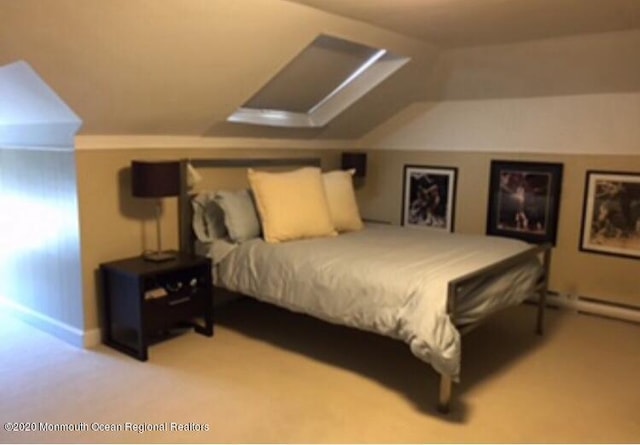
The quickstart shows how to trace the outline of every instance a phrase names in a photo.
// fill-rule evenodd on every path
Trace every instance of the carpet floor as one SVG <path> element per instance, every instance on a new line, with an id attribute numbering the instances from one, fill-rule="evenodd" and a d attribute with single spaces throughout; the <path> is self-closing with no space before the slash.
<path id="1" fill-rule="evenodd" d="M 439 376 L 411 354 L 406 345 L 377 335 L 335 326 L 247 299 L 229 303 L 217 309 L 215 335 L 210 339 L 190 331 L 150 347 L 148 362 L 140 362 L 103 345 L 82 351 L 8 316 L 0 316 L 0 421 L 28 431 L 0 431 L 1 443 L 486 443 L 637 443 L 640 439 L 640 333 L 638 325 L 557 310 L 547 310 L 547 331 L 543 337 L 534 335 L 535 307 L 526 305 L 506 311 L 463 338 L 462 382 L 454 387 L 453 412 L 445 416 L 435 410 Z"/>

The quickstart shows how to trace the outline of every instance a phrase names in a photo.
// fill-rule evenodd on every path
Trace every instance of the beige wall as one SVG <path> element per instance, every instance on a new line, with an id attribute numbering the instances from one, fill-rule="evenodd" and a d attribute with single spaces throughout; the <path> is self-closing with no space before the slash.
<path id="1" fill-rule="evenodd" d="M 640 171 L 640 156 L 608 156 L 521 154 L 459 152 L 455 153 L 420 151 L 375 150 L 369 152 L 368 172 L 365 185 L 357 191 L 363 217 L 399 224 L 401 219 L 403 168 L 404 164 L 457 167 L 458 171 L 455 216 L 455 232 L 485 234 L 489 187 L 490 163 L 492 159 L 547 162 L 558 162 L 564 164 L 564 173 L 558 225 L 557 243 L 553 251 L 551 277 L 551 290 L 640 306 L 640 290 L 638 286 L 638 260 L 578 251 L 586 171 L 591 169 L 621 171 Z"/>
<path id="2" fill-rule="evenodd" d="M 460 167 L 456 225 L 458 231 L 484 233 L 489 163 L 493 158 L 539 160 L 565 163 L 558 246 L 555 250 L 552 283 L 554 289 L 637 304 L 640 297 L 631 280 L 638 261 L 577 252 L 585 170 L 592 168 L 639 171 L 640 128 L 640 30 L 442 51 L 428 44 L 361 23 L 288 2 L 242 1 L 225 0 L 206 2 L 112 0 L 99 3 L 98 7 L 80 5 L 75 0 L 1 2 L 2 15 L 8 17 L 0 36 L 6 34 L 0 64 L 25 58 L 84 120 L 84 135 L 123 135 L 118 147 L 126 146 L 127 135 L 181 135 L 198 139 L 197 148 L 183 148 L 174 141 L 165 146 L 133 149 L 109 147 L 76 150 L 84 305 L 54 311 L 83 311 L 85 330 L 98 327 L 97 267 L 102 262 L 140 253 L 154 244 L 153 204 L 130 198 L 128 168 L 131 159 L 194 157 L 300 155 L 322 154 L 326 162 L 337 165 L 339 150 L 325 150 L 320 139 L 328 139 L 326 148 L 335 148 L 332 139 L 356 138 L 373 128 L 356 145 L 371 151 L 370 174 L 359 196 L 365 216 L 399 222 L 403 163 L 450 165 Z M 412 63 L 322 130 L 306 132 L 237 126 L 225 123 L 226 116 L 261 86 L 281 66 L 319 32 L 328 32 L 413 57 Z M 163 221 L 165 247 L 177 246 L 176 199 L 166 199 Z M 255 137 L 255 148 L 225 149 L 200 135 L 245 139 Z M 311 143 L 303 150 L 266 148 L 274 138 L 290 139 L 295 137 Z M 64 320 L 76 326 L 74 314 Z M 181 10 L 183 19 L 176 20 L 175 10 Z"/>
<path id="3" fill-rule="evenodd" d="M 99 282 L 97 271 L 101 262 L 137 255 L 145 249 L 155 247 L 155 227 L 153 223 L 153 207 L 150 202 L 130 197 L 129 165 L 132 159 L 173 159 L 185 157 L 227 157 L 322 156 L 324 169 L 338 166 L 340 150 L 211 149 L 117 150 L 83 150 L 56 155 L 54 159 L 47 157 L 45 170 L 58 181 L 45 182 L 38 194 L 44 196 L 64 189 L 61 184 L 72 184 L 72 178 L 63 179 L 64 168 L 55 158 L 77 163 L 78 200 L 82 249 L 82 296 L 70 286 L 81 281 L 70 262 L 74 253 L 54 245 L 43 258 L 44 263 L 17 272 L 17 277 L 36 276 L 43 280 L 26 281 L 20 288 L 26 297 L 22 302 L 36 310 L 77 328 L 91 330 L 99 326 Z M 456 232 L 484 234 L 488 196 L 489 166 L 491 159 L 513 159 L 564 163 L 564 173 L 557 245 L 554 250 L 551 283 L 554 290 L 640 305 L 636 276 L 637 260 L 586 253 L 578 250 L 585 172 L 589 169 L 640 171 L 640 156 L 603 156 L 485 153 L 457 152 L 453 153 L 388 150 L 369 151 L 368 175 L 364 187 L 358 190 L 358 197 L 364 217 L 400 223 L 403 164 L 453 166 L 459 168 L 456 204 Z M 164 199 L 163 242 L 166 248 L 175 248 L 178 244 L 176 198 Z M 8 152 L 3 151 L 3 166 L 13 165 L 14 171 L 26 172 L 25 165 L 38 166 L 38 156 L 32 152 L 12 152 L 12 158 L 19 154 L 24 162 L 9 162 Z M 51 294 L 44 292 L 55 281 L 59 290 Z M 234 176 L 233 181 L 244 173 L 240 169 Z M 51 273 L 47 272 L 47 264 L 54 265 Z M 30 300 L 33 293 L 35 307 Z"/>
<path id="4" fill-rule="evenodd" d="M 155 249 L 155 227 L 153 202 L 132 197 L 130 191 L 130 164 L 133 159 L 227 158 L 264 157 L 321 157 L 324 169 L 338 166 L 340 151 L 309 149 L 302 150 L 250 149 L 138 149 L 132 150 L 118 149 L 114 150 L 81 150 L 76 152 L 77 160 L 80 225 L 82 245 L 82 268 L 84 303 L 85 331 L 99 327 L 100 309 L 99 300 L 100 296 L 98 270 L 100 263 L 138 255 L 146 249 Z M 164 198 L 163 203 L 162 230 L 164 249 L 178 249 L 177 198 Z M 237 169 L 233 177 L 225 176 L 236 187 L 236 178 L 245 176 L 245 169 Z"/>

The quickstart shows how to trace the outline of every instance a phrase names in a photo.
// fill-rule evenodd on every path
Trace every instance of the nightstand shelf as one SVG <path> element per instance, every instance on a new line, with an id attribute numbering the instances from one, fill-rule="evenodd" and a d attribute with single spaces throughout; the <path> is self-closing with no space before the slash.
<path id="1" fill-rule="evenodd" d="M 193 327 L 196 332 L 206 336 L 213 336 L 213 292 L 211 276 L 211 260 L 203 257 L 178 253 L 177 258 L 171 261 L 159 262 L 145 261 L 141 256 L 100 264 L 103 286 L 104 310 L 104 328 L 103 343 L 143 361 L 148 360 L 148 346 L 158 340 L 169 337 L 178 327 Z"/>

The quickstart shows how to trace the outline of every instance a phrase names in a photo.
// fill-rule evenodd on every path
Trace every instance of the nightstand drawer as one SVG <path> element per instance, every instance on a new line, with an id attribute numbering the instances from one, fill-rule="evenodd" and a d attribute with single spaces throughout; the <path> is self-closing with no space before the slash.
<path id="1" fill-rule="evenodd" d="M 144 312 L 145 328 L 147 332 L 151 333 L 155 330 L 166 330 L 170 329 L 177 323 L 190 320 L 196 316 L 202 316 L 208 304 L 207 298 L 212 298 L 210 294 L 201 290 L 196 292 L 186 291 L 172 293 L 165 297 L 146 300 L 144 304 Z"/>

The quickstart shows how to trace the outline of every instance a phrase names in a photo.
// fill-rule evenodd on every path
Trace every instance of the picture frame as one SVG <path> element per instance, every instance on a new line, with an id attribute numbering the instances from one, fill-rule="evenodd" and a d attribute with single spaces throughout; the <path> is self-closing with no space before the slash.
<path id="1" fill-rule="evenodd" d="M 558 163 L 525 162 L 515 161 L 493 160 L 491 164 L 486 234 L 520 239 L 527 242 L 536 244 L 549 243 L 555 246 L 556 241 L 563 168 L 563 164 Z"/>
<path id="2" fill-rule="evenodd" d="M 454 232 L 454 227 L 456 186 L 457 176 L 457 168 L 451 167 L 412 165 L 405 165 L 403 173 L 403 195 L 401 221 L 403 226 L 431 229 L 446 232 Z"/>
<path id="3" fill-rule="evenodd" d="M 586 174 L 580 242 L 579 248 L 582 251 L 640 259 L 640 173 L 599 171 L 589 170 Z"/>

